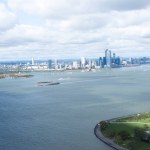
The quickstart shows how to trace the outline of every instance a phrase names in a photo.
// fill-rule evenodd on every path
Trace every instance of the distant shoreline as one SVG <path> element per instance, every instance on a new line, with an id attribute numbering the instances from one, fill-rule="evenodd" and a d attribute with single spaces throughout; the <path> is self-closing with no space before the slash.
<path id="1" fill-rule="evenodd" d="M 0 79 L 9 78 L 26 78 L 33 77 L 33 75 L 20 73 L 7 73 L 9 74 L 5 73 L 7 74 L 0 74 Z"/>

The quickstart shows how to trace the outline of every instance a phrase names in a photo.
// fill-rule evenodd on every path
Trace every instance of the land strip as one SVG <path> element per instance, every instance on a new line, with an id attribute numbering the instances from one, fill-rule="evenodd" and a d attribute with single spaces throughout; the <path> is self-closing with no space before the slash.
<path id="1" fill-rule="evenodd" d="M 97 124 L 94 129 L 94 133 L 96 137 L 110 147 L 116 150 L 128 150 L 125 148 L 121 147 L 113 142 L 113 140 L 107 138 L 103 135 L 101 131 L 100 124 Z"/>

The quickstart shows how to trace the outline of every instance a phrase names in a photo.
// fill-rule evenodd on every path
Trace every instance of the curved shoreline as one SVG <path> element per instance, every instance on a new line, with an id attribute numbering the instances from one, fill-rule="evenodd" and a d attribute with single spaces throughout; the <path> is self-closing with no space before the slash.
<path id="1" fill-rule="evenodd" d="M 122 147 L 116 144 L 111 140 L 105 137 L 104 136 L 101 131 L 100 128 L 100 124 L 97 124 L 94 129 L 94 133 L 97 138 L 110 147 L 116 150 L 129 150 L 127 149 Z"/>
<path id="2" fill-rule="evenodd" d="M 115 143 L 114 142 L 113 140 L 106 137 L 105 137 L 101 131 L 101 126 L 99 122 L 95 127 L 94 129 L 94 133 L 97 138 L 110 147 L 116 150 L 129 150 L 126 148 L 122 147 L 119 145 Z M 104 121 L 105 121 L 109 123 L 113 123 L 115 121 L 119 119 L 121 119 L 134 116 L 138 116 L 143 114 L 150 113 L 150 112 L 144 112 L 146 113 L 141 113 L 129 115 L 121 117 L 111 118 L 113 119 L 103 120 Z"/>

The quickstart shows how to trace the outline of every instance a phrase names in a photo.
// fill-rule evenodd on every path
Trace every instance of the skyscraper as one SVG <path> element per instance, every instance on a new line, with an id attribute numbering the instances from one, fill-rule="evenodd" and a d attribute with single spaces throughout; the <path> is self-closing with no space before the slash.
<path id="1" fill-rule="evenodd" d="M 117 54 L 113 53 L 113 57 L 115 60 L 116 55 Z"/>
<path id="2" fill-rule="evenodd" d="M 98 60 L 98 66 L 102 67 L 103 63 L 102 65 L 102 58 L 101 56 Z"/>
<path id="3" fill-rule="evenodd" d="M 52 67 L 52 60 L 48 60 L 48 68 L 51 69 Z"/>
<path id="4" fill-rule="evenodd" d="M 112 62 L 112 64 L 116 64 L 115 63 L 116 56 L 115 53 L 113 53 Z"/>
<path id="5" fill-rule="evenodd" d="M 55 66 L 59 65 L 58 64 L 58 60 L 56 58 L 55 60 Z"/>
<path id="6" fill-rule="evenodd" d="M 86 62 L 86 58 L 85 57 L 81 57 L 81 67 L 84 68 L 85 68 Z"/>
<path id="7" fill-rule="evenodd" d="M 34 60 L 34 58 L 32 58 L 32 65 L 35 65 Z"/>
<path id="8" fill-rule="evenodd" d="M 54 64 L 55 65 L 55 69 L 58 69 L 59 67 L 58 60 L 56 58 Z"/>
<path id="9" fill-rule="evenodd" d="M 92 69 L 92 62 L 90 58 L 88 64 L 90 69 L 91 67 Z"/>
<path id="10" fill-rule="evenodd" d="M 111 67 L 111 51 L 107 49 L 105 51 L 106 64 L 107 67 Z"/>

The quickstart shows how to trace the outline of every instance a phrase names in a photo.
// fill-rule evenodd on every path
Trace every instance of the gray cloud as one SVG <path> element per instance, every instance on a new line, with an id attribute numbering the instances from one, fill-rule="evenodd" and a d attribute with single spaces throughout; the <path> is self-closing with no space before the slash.
<path id="1" fill-rule="evenodd" d="M 102 1 L 100 0 L 99 3 L 100 8 L 103 8 L 105 10 L 115 10 L 120 11 L 131 10 L 144 9 L 150 6 L 150 1 L 148 0 L 137 0 L 139 1 L 135 0 L 102 0 Z"/>

